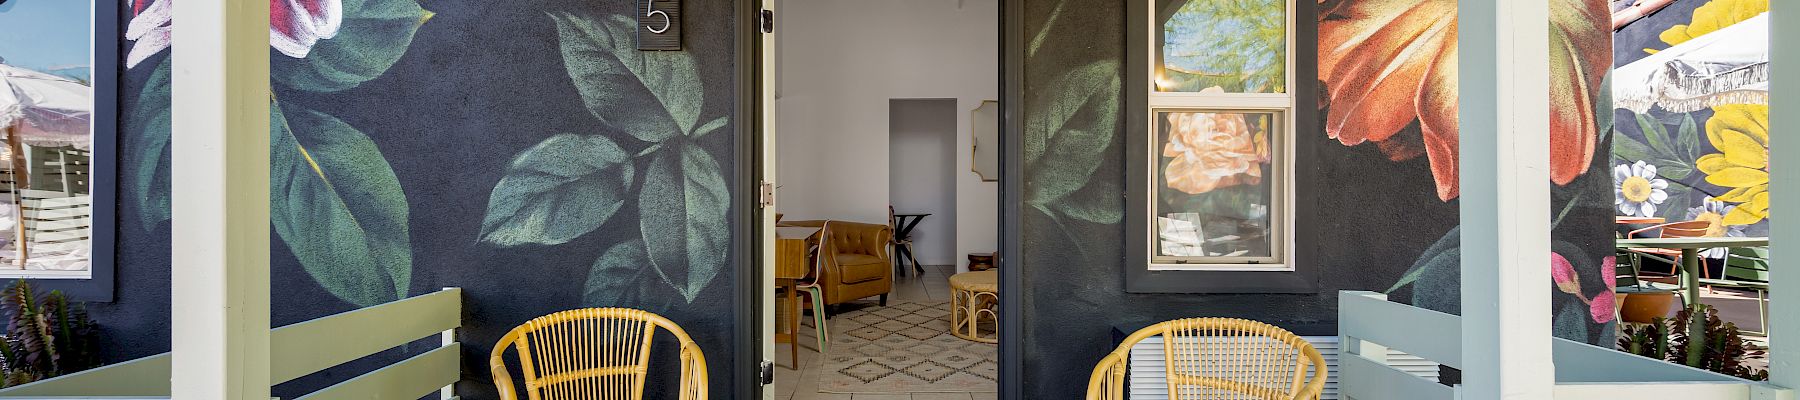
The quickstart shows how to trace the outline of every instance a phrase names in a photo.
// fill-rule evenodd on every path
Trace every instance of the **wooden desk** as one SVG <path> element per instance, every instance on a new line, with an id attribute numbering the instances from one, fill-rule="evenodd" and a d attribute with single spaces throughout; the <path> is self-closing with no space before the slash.
<path id="1" fill-rule="evenodd" d="M 819 232 L 822 228 L 810 227 L 776 227 L 775 258 L 775 274 L 778 279 L 803 279 L 812 268 L 807 268 L 808 240 Z"/>
<path id="2" fill-rule="evenodd" d="M 813 227 L 777 227 L 775 238 L 775 272 L 777 289 L 785 292 L 786 307 L 778 308 L 788 311 L 784 323 L 777 323 L 778 328 L 775 337 L 777 343 L 790 343 L 791 356 L 790 369 L 797 369 L 797 337 L 800 306 L 797 295 L 798 289 L 797 284 L 799 280 L 805 278 L 810 269 L 808 261 L 808 239 L 816 235 L 822 229 Z M 785 325 L 786 330 L 779 329 Z"/>

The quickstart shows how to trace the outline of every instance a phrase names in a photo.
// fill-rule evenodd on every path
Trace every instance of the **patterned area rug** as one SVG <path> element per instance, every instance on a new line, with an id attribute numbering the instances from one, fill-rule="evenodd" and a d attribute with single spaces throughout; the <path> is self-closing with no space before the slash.
<path id="1" fill-rule="evenodd" d="M 819 378 L 820 391 L 830 393 L 992 392 L 997 390 L 997 345 L 964 340 L 949 333 L 949 304 L 941 303 L 897 303 L 887 307 L 871 307 L 833 316 L 832 342 L 823 357 L 825 362 Z"/>

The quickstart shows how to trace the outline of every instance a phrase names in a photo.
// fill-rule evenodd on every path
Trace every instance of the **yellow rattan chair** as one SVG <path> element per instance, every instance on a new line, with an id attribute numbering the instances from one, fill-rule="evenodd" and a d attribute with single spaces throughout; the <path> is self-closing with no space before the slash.
<path id="1" fill-rule="evenodd" d="M 589 308 L 558 312 L 531 320 L 515 328 L 502 337 L 493 350 L 490 362 L 493 378 L 502 400 L 519 400 L 502 356 L 510 346 L 516 349 L 524 377 L 526 398 L 531 400 L 616 399 L 625 400 L 642 399 L 653 337 L 658 327 L 667 330 L 679 341 L 681 377 L 679 392 L 681 400 L 707 400 L 707 367 L 702 351 L 683 329 L 668 319 L 646 311 L 620 308 Z"/>
<path id="2" fill-rule="evenodd" d="M 1117 349 L 1102 359 L 1092 372 L 1086 398 L 1090 400 L 1123 400 L 1129 350 L 1143 339 L 1162 335 L 1169 399 L 1214 399 L 1313 400 L 1318 398 L 1328 375 L 1323 356 L 1309 342 L 1281 328 L 1255 321 L 1223 318 L 1191 318 L 1163 322 L 1142 329 L 1127 337 Z"/>

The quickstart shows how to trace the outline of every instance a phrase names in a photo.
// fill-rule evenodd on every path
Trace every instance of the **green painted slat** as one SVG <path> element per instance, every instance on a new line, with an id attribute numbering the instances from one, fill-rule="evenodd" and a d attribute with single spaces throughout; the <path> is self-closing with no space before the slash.
<path id="1" fill-rule="evenodd" d="M 1339 296 L 1339 330 L 1344 335 L 1371 342 L 1452 367 L 1461 367 L 1461 323 L 1457 316 L 1410 306 L 1385 300 L 1385 296 L 1377 293 L 1361 291 L 1342 291 Z"/>
<path id="2" fill-rule="evenodd" d="M 1361 399 L 1405 399 L 1428 400 L 1449 400 L 1455 398 L 1454 389 L 1436 382 L 1368 359 L 1359 355 L 1341 354 L 1338 365 L 1341 371 L 1337 371 L 1340 393 L 1348 398 Z"/>
<path id="3" fill-rule="evenodd" d="M 67 375 L 56 378 L 0 390 L 0 398 L 42 398 L 50 396 L 77 396 L 83 398 L 106 397 L 136 397 L 165 398 L 170 396 L 170 380 L 171 358 L 169 352 Z"/>
<path id="4" fill-rule="evenodd" d="M 270 340 L 271 382 L 279 384 L 353 360 L 449 330 L 460 326 L 461 310 L 461 289 L 453 288 L 402 300 L 356 310 L 273 329 Z"/>
<path id="5" fill-rule="evenodd" d="M 454 343 L 365 374 L 301 397 L 297 400 L 346 399 L 380 399 L 413 400 L 436 392 L 441 388 L 457 381 L 460 377 L 460 343 Z"/>

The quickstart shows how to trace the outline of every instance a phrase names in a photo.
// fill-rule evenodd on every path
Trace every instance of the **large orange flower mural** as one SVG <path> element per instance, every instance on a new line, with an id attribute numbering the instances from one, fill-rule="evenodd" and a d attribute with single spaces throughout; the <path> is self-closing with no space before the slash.
<path id="1" fill-rule="evenodd" d="M 1428 157 L 1440 200 L 1448 201 L 1458 196 L 1456 4 L 1456 0 L 1321 0 L 1319 67 L 1330 108 L 1325 121 L 1326 135 L 1348 146 L 1373 141 L 1391 161 Z M 1551 12 L 1551 179 L 1558 185 L 1568 184 L 1587 170 L 1597 148 L 1598 130 L 1595 105 L 1602 89 L 1601 82 L 1611 64 L 1610 13 L 1604 0 L 1553 0 Z M 1416 120 L 1420 124 L 1417 134 L 1405 129 Z"/>

